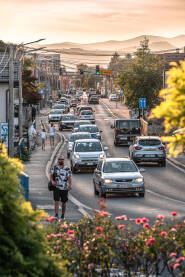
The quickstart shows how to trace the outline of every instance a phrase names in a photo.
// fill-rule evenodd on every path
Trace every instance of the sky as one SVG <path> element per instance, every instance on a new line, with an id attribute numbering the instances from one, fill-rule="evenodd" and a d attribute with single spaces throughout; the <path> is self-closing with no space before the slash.
<path id="1" fill-rule="evenodd" d="M 0 0 L 0 9 L 1 13 L 0 20 L 0 40 L 17 43 L 33 41 L 42 38 L 47 38 L 43 43 L 65 42 L 67 41 L 81 43 L 87 43 L 110 40 L 123 40 L 135 37 L 141 35 L 158 35 L 168 37 L 176 36 L 181 34 L 185 34 L 185 0 L 92 0 L 4 0 Z"/>

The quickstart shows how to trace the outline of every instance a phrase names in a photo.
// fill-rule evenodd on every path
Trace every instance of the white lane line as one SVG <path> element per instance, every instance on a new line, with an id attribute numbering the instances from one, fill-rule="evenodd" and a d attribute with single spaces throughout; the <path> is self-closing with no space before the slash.
<path id="1" fill-rule="evenodd" d="M 168 159 L 167 160 L 168 164 L 169 163 L 176 168 L 182 172 L 185 173 L 185 170 L 182 168 L 176 165 Z"/>
<path id="2" fill-rule="evenodd" d="M 150 193 L 157 196 L 161 198 L 165 198 L 164 199 L 179 203 L 180 204 L 185 205 L 185 201 L 183 201 L 172 198 L 162 195 L 153 191 L 146 189 L 146 192 Z"/>
<path id="3" fill-rule="evenodd" d="M 118 118 L 111 110 L 105 103 L 101 101 L 101 102 L 112 116 L 117 119 Z"/>

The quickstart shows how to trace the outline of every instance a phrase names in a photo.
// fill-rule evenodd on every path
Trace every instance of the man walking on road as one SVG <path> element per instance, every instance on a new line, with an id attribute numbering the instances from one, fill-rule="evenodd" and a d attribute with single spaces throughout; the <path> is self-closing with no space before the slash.
<path id="1" fill-rule="evenodd" d="M 68 200 L 68 191 L 72 189 L 72 183 L 71 172 L 68 166 L 64 165 L 64 156 L 62 155 L 61 154 L 58 158 L 58 164 L 53 167 L 51 171 L 50 180 L 55 187 L 53 193 L 53 195 L 55 203 L 55 216 L 58 220 L 59 202 L 61 199 L 62 205 L 62 213 L 61 218 L 64 219 L 64 217 L 66 209 L 66 203 Z"/>

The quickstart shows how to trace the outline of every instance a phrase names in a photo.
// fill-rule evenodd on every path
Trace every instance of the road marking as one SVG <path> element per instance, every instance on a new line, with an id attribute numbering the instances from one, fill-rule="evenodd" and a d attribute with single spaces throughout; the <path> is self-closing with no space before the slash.
<path id="1" fill-rule="evenodd" d="M 168 164 L 169 163 L 176 168 L 182 172 L 185 173 L 185 170 L 182 168 L 176 165 L 168 159 L 167 160 Z"/>
<path id="2" fill-rule="evenodd" d="M 183 201 L 178 200 L 173 198 L 168 197 L 164 195 L 162 195 L 160 194 L 147 189 L 146 188 L 146 192 L 150 193 L 165 199 L 168 200 L 179 203 L 183 205 L 185 205 L 185 202 Z"/>

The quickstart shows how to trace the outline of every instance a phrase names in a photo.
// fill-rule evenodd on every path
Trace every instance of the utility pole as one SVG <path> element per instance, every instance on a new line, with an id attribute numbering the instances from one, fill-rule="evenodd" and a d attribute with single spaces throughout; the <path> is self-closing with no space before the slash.
<path id="1" fill-rule="evenodd" d="M 14 56 L 14 48 L 13 44 L 10 44 L 9 49 L 9 87 L 9 111 L 8 130 L 8 153 L 10 157 L 13 157 L 14 155 L 14 90 L 13 92 L 14 84 L 14 66 L 13 62 Z"/>
<path id="2" fill-rule="evenodd" d="M 22 94 L 22 64 L 23 66 L 22 61 L 22 57 L 19 62 L 19 116 L 18 114 L 19 120 L 18 119 L 19 125 L 19 141 L 23 136 L 23 110 L 22 101 L 23 103 Z"/>

